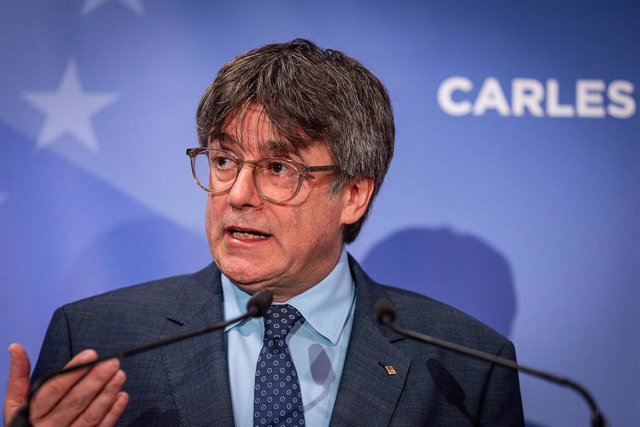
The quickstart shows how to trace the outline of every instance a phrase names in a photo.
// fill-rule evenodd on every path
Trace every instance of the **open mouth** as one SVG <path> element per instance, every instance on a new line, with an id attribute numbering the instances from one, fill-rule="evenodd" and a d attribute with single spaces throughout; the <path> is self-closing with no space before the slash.
<path id="1" fill-rule="evenodd" d="M 240 240 L 258 240 L 265 239 L 271 235 L 264 233 L 254 230 L 243 229 L 237 228 L 230 228 L 226 231 L 235 239 Z"/>

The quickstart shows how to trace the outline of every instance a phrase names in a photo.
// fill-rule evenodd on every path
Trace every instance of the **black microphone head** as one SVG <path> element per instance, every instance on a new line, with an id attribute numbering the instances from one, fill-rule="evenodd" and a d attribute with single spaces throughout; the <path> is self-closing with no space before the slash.
<path id="1" fill-rule="evenodd" d="M 261 290 L 254 294 L 247 303 L 247 311 L 251 316 L 256 317 L 260 317 L 264 316 L 267 311 L 273 300 L 273 292 L 266 290 Z"/>
<path id="2" fill-rule="evenodd" d="M 379 298 L 375 303 L 374 307 L 376 319 L 378 322 L 385 325 L 391 322 L 395 321 L 396 316 L 395 307 L 389 299 L 385 298 Z"/>

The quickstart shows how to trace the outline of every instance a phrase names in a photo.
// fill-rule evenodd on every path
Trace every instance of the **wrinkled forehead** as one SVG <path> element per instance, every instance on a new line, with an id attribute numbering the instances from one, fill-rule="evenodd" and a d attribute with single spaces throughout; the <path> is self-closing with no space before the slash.
<path id="1" fill-rule="evenodd" d="M 225 119 L 219 132 L 214 129 L 210 136 L 209 145 L 217 145 L 223 148 L 231 148 L 245 152 L 254 152 L 264 157 L 277 156 L 299 155 L 300 151 L 318 142 L 305 135 L 300 125 L 283 121 L 273 120 L 262 106 L 256 103 L 252 103 L 246 106 L 236 107 Z"/>

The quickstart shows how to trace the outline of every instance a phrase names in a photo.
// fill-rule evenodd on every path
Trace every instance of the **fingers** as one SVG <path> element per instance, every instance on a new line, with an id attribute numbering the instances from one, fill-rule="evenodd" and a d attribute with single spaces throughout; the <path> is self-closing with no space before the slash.
<path id="1" fill-rule="evenodd" d="M 115 425 L 128 404 L 129 398 L 128 394 L 124 392 L 119 392 L 117 396 L 115 401 L 108 412 L 99 425 L 99 427 L 110 427 Z"/>
<path id="2" fill-rule="evenodd" d="M 86 368 L 66 374 L 57 376 L 46 382 L 41 387 L 35 394 L 31 402 L 31 416 L 35 419 L 40 419 L 52 410 L 65 396 L 69 391 L 87 372 L 91 368 Z M 90 362 L 97 358 L 97 353 L 92 350 L 85 350 L 74 357 L 65 367 L 68 367 L 77 364 Z"/>
<path id="3" fill-rule="evenodd" d="M 119 369 L 104 388 L 100 394 L 96 396 L 93 400 L 71 426 L 78 427 L 102 425 L 111 425 L 115 423 L 126 406 L 126 401 L 122 404 L 123 397 L 120 392 L 126 380 L 125 372 Z M 105 420 L 109 414 L 109 420 Z M 111 418 L 114 418 L 111 423 Z"/>
<path id="4" fill-rule="evenodd" d="M 70 373 L 53 379 L 48 383 L 44 384 L 32 401 L 32 420 L 40 421 L 45 425 L 70 425 L 75 422 L 77 426 L 98 425 L 107 414 L 111 414 L 112 407 L 118 406 L 112 411 L 119 416 L 121 412 L 120 407 L 121 403 L 117 397 L 126 379 L 124 373 L 119 368 L 121 363 L 116 359 L 111 359 L 100 363 L 92 368 L 86 373 L 89 368 Z M 78 354 L 67 366 L 94 360 L 97 356 L 92 350 Z"/>
<path id="5" fill-rule="evenodd" d="M 74 427 L 97 426 L 109 427 L 115 425 L 127 405 L 129 396 L 121 391 L 127 377 L 120 367 L 120 362 L 116 359 L 111 359 L 90 367 L 55 377 L 44 383 L 31 400 L 31 423 L 45 426 L 54 426 L 73 425 Z M 6 395 L 4 424 L 8 425 L 21 405 L 26 401 L 29 391 L 29 375 L 30 369 L 29 360 L 23 347 L 13 343 L 9 348 L 11 363 Z M 69 362 L 66 367 L 89 362 L 97 359 L 97 353 L 91 349 L 80 353 Z"/>
<path id="6" fill-rule="evenodd" d="M 30 383 L 29 377 L 30 369 L 30 363 L 25 349 L 19 344 L 14 343 L 10 345 L 8 349 L 10 354 L 10 369 L 4 405 L 4 425 L 8 425 L 15 415 L 16 412 L 26 400 L 28 395 Z"/>

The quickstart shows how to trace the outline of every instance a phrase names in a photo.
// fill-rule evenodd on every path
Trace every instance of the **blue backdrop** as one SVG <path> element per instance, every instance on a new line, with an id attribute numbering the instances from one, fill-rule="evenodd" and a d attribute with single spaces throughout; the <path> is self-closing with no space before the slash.
<path id="1" fill-rule="evenodd" d="M 34 360 L 53 309 L 66 302 L 133 283 L 196 270 L 211 261 L 203 228 L 205 195 L 192 181 L 184 149 L 196 145 L 194 114 L 200 96 L 221 65 L 239 53 L 262 44 L 305 37 L 358 58 L 384 81 L 391 94 L 398 129 L 396 154 L 388 178 L 360 239 L 348 248 L 378 280 L 431 295 L 475 315 L 515 340 L 520 361 L 571 376 L 591 388 L 614 426 L 634 425 L 640 417 L 640 154 L 638 100 L 640 75 L 640 7 L 636 1 L 592 2 L 524 1 L 427 1 L 423 2 L 250 0 L 233 2 L 140 0 L 4 1 L 0 8 L 0 345 L 23 342 Z M 574 393 L 522 376 L 525 413 L 531 425 L 559 426 L 588 425 L 588 408 Z M 1 352 L 0 367 L 8 366 L 7 352 Z"/>

